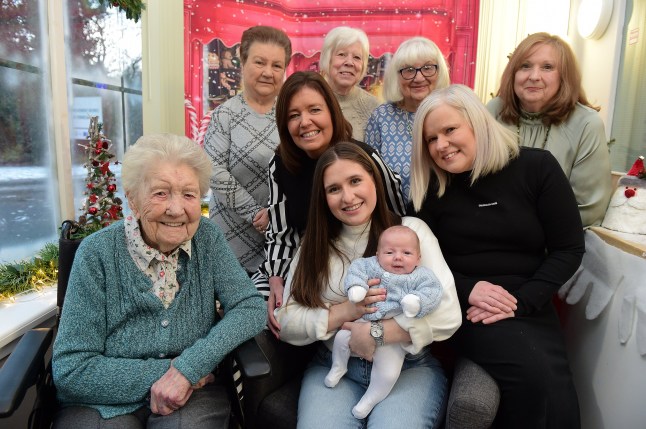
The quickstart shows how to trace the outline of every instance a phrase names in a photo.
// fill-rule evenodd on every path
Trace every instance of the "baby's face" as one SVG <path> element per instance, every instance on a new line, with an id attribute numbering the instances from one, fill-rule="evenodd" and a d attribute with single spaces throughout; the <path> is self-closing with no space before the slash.
<path id="1" fill-rule="evenodd" d="M 382 234 L 377 251 L 377 259 L 381 267 L 388 272 L 398 274 L 408 274 L 412 272 L 420 262 L 421 257 L 418 242 L 414 232 L 391 231 L 387 231 Z"/>

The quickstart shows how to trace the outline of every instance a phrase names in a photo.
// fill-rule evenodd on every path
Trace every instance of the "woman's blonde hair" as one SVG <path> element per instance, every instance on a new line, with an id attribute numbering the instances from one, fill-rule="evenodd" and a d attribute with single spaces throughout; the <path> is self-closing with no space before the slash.
<path id="1" fill-rule="evenodd" d="M 401 43 L 389 63 L 384 74 L 383 95 L 384 99 L 390 102 L 398 102 L 403 100 L 403 96 L 400 85 L 399 76 L 399 70 L 404 67 L 419 63 L 431 62 L 437 65 L 437 75 L 436 88 L 438 89 L 447 87 L 450 83 L 449 71 L 446 62 L 442 53 L 437 45 L 429 39 L 422 37 L 414 37 Z"/>
<path id="2" fill-rule="evenodd" d="M 212 165 L 205 152 L 200 146 L 188 137 L 165 133 L 160 134 L 151 134 L 142 136 L 131 146 L 127 150 L 123 158 L 121 176 L 123 187 L 126 194 L 138 202 L 142 188 L 149 180 L 148 173 L 150 167 L 162 162 L 167 162 L 177 165 L 185 165 L 191 168 L 196 174 L 198 178 L 201 197 L 208 193 Z"/>
<path id="3" fill-rule="evenodd" d="M 413 138 L 410 198 L 416 211 L 419 211 L 428 191 L 429 183 L 433 178 L 437 188 L 437 194 L 439 198 L 443 195 L 450 180 L 450 173 L 438 167 L 431 157 L 426 142 L 424 134 L 424 123 L 427 116 L 441 106 L 448 106 L 453 108 L 461 114 L 473 132 L 476 145 L 476 153 L 470 176 L 472 185 L 479 178 L 501 170 L 508 164 L 510 160 L 518 156 L 520 150 L 517 136 L 495 120 L 472 90 L 466 86 L 454 84 L 442 89 L 434 90 L 420 105 L 416 113 L 413 128 Z"/>

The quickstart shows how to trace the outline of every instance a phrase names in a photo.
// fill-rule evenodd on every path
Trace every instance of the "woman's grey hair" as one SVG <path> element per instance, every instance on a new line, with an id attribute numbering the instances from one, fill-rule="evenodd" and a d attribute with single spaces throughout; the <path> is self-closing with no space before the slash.
<path id="1" fill-rule="evenodd" d="M 168 162 L 178 165 L 183 164 L 194 170 L 198 178 L 201 196 L 205 196 L 208 191 L 212 165 L 204 150 L 197 143 L 185 136 L 164 133 L 162 134 L 151 134 L 140 137 L 135 143 L 127 149 L 122 162 L 122 182 L 125 193 L 130 197 L 138 200 L 139 194 L 149 179 L 148 174 L 149 168 L 161 162 Z"/>
<path id="2" fill-rule="evenodd" d="M 334 52 L 347 47 L 358 42 L 361 44 L 363 58 L 362 71 L 358 81 L 359 82 L 364 78 L 367 72 L 369 56 L 369 43 L 368 38 L 365 32 L 359 29 L 345 26 L 341 26 L 332 29 L 325 37 L 319 62 L 320 73 L 325 76 L 329 73 L 329 66 Z"/>
<path id="3" fill-rule="evenodd" d="M 517 157 L 520 151 L 517 135 L 500 124 L 488 111 L 484 105 L 472 90 L 466 86 L 455 84 L 442 89 L 435 90 L 423 100 L 416 112 L 413 128 L 413 142 L 411 168 L 411 185 L 410 198 L 416 211 L 420 210 L 428 189 L 429 181 L 434 175 L 438 187 L 437 196 L 442 197 L 450 180 L 450 174 L 436 165 L 430 155 L 424 130 L 424 123 L 427 115 L 442 106 L 448 106 L 453 108 L 461 114 L 473 132 L 476 144 L 476 151 L 474 163 L 471 172 L 471 185 L 479 178 L 502 170 L 513 158 Z"/>
<path id="4" fill-rule="evenodd" d="M 386 101 L 395 103 L 404 99 L 401 91 L 399 70 L 407 66 L 412 66 L 418 63 L 425 63 L 430 62 L 437 65 L 437 74 L 436 89 L 446 88 L 450 83 L 449 72 L 445 59 L 437 45 L 429 39 L 422 37 L 414 37 L 403 42 L 398 48 L 387 67 L 384 76 L 383 96 Z"/>

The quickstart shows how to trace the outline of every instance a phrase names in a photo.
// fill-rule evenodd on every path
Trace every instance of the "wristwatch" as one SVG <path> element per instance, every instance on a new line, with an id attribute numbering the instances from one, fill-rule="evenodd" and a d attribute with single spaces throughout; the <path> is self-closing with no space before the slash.
<path id="1" fill-rule="evenodd" d="M 384 333 L 383 324 L 381 320 L 371 321 L 370 334 L 373 338 L 378 346 L 384 345 Z"/>

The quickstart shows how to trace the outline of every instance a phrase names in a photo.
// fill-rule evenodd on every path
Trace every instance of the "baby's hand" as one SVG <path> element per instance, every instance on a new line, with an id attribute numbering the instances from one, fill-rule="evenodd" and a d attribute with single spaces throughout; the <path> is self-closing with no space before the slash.
<path id="1" fill-rule="evenodd" d="M 400 303 L 404 312 L 405 316 L 410 317 L 414 317 L 420 312 L 421 306 L 421 302 L 419 297 L 415 295 L 411 294 L 406 294 L 402 299 Z"/>
<path id="2" fill-rule="evenodd" d="M 356 303 L 362 301 L 365 297 L 367 293 L 367 289 L 365 289 L 359 286 L 353 286 L 348 289 L 348 298 L 351 302 Z"/>

